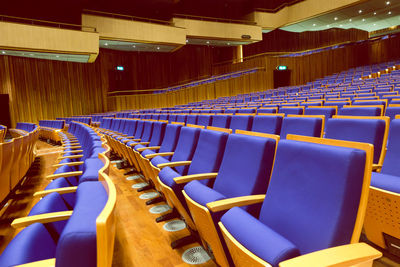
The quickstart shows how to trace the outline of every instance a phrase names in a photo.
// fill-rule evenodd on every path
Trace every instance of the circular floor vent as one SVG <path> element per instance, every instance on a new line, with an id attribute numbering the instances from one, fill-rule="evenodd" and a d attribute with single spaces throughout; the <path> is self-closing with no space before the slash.
<path id="1" fill-rule="evenodd" d="M 134 180 L 139 179 L 142 177 L 138 174 L 136 175 L 129 176 L 125 179 L 128 180 Z"/>
<path id="2" fill-rule="evenodd" d="M 201 264 L 205 263 L 211 259 L 209 255 L 207 253 L 201 246 L 197 246 L 186 250 L 183 254 L 182 256 L 182 260 L 186 263 L 194 265 Z"/>
<path id="3" fill-rule="evenodd" d="M 159 193 L 155 192 L 150 192 L 142 194 L 138 197 L 141 199 L 150 199 L 160 196 Z"/>
<path id="4" fill-rule="evenodd" d="M 153 207 L 149 209 L 150 213 L 154 214 L 158 214 L 163 213 L 170 210 L 171 208 L 167 205 L 156 205 L 158 206 L 153 206 Z"/>
<path id="5" fill-rule="evenodd" d="M 182 230 L 186 228 L 186 225 L 184 221 L 180 220 L 172 220 L 163 225 L 164 230 L 168 231 L 169 232 L 173 232 Z"/>
<path id="6" fill-rule="evenodd" d="M 133 184 L 132 187 L 133 188 L 135 189 L 142 188 L 148 185 L 147 183 L 135 183 L 137 184 Z"/>

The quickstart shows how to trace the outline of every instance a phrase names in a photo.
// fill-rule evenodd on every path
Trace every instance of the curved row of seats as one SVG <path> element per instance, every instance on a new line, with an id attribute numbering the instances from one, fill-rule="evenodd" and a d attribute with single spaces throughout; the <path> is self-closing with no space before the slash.
<path id="1" fill-rule="evenodd" d="M 61 141 L 61 137 L 59 134 L 60 131 L 64 129 L 65 123 L 65 121 L 61 120 L 41 120 L 39 121 L 40 131 L 39 138 L 43 139 L 41 140 L 51 141 L 55 143 L 60 143 Z"/>
<path id="2" fill-rule="evenodd" d="M 269 175 L 272 170 L 272 162 L 275 162 L 273 175 L 280 176 L 276 168 L 280 169 L 281 174 L 288 180 L 280 184 L 278 178 L 276 193 L 268 191 L 261 211 L 274 212 L 284 220 L 285 215 L 273 208 L 279 199 L 292 207 L 288 221 L 293 222 L 299 216 L 305 220 L 325 215 L 316 208 L 312 215 L 303 215 L 295 212 L 303 202 L 305 206 L 310 205 L 304 192 L 294 193 L 302 181 L 289 180 L 294 177 L 331 176 L 333 184 L 336 176 L 349 175 L 345 168 L 353 169 L 356 165 L 366 176 L 370 176 L 373 163 L 379 163 L 383 149 L 379 149 L 374 153 L 371 145 L 363 145 L 357 142 L 364 142 L 385 147 L 389 122 L 389 118 L 361 118 L 339 117 L 328 121 L 326 137 L 334 139 L 315 139 L 303 137 L 294 137 L 289 135 L 287 139 L 298 139 L 304 142 L 342 145 L 349 142 L 333 140 L 335 139 L 350 140 L 352 145 L 359 148 L 364 146 L 369 151 L 368 164 L 351 164 L 349 158 L 343 158 L 334 153 L 339 159 L 327 158 L 324 164 L 314 164 L 320 161 L 321 153 L 303 144 L 299 146 L 283 140 L 279 141 L 278 150 L 275 158 L 275 147 L 280 137 L 237 130 L 234 135 L 230 129 L 221 129 L 210 126 L 205 131 L 203 126 L 186 127 L 176 123 L 168 124 L 162 121 L 113 120 L 110 125 L 114 125 L 113 130 L 101 129 L 116 153 L 125 158 L 152 183 L 158 191 L 162 192 L 168 203 L 172 207 L 182 216 L 193 231 L 199 231 L 202 241 L 211 247 L 218 264 L 226 267 L 233 262 L 238 265 L 249 260 L 245 256 L 249 251 L 240 254 L 237 248 L 232 248 L 232 244 L 238 244 L 237 239 L 230 239 L 231 235 L 230 230 L 238 232 L 243 226 L 231 226 L 221 225 L 226 243 L 221 240 L 222 235 L 217 224 L 219 220 L 234 223 L 239 220 L 236 216 L 255 219 L 249 215 L 237 215 L 236 208 L 229 211 L 226 216 L 221 213 L 240 202 L 226 203 L 221 199 L 236 197 L 246 206 L 264 200 L 264 195 L 242 200 L 242 196 L 265 193 Z M 295 226 L 288 232 L 304 232 L 305 236 L 299 237 L 295 244 L 285 241 L 270 229 L 260 225 L 266 232 L 265 240 L 272 239 L 271 245 L 282 242 L 282 247 L 265 247 L 265 242 L 260 245 L 260 239 L 252 245 L 268 252 L 250 251 L 263 259 L 259 262 L 267 261 L 274 266 L 287 259 L 319 249 L 302 249 L 297 246 L 310 242 L 306 237 L 306 231 Z M 285 189 L 291 195 L 299 195 L 299 202 L 293 201 L 293 197 L 279 197 L 279 191 L 285 196 Z M 260 213 L 259 207 L 245 210 L 257 218 Z M 300 224 L 306 228 L 306 223 L 310 224 L 309 230 L 322 227 L 322 223 L 313 224 L 308 222 Z M 278 157 L 280 145 L 285 146 L 294 146 Z M 252 145 L 248 139 L 261 139 L 266 143 L 262 145 L 256 142 Z M 355 232 L 349 230 L 347 240 L 353 240 Z M 313 188 L 319 193 L 328 194 L 324 188 Z M 363 181 L 364 190 L 368 191 L 369 181 Z M 257 232 L 253 232 L 249 242 L 256 240 Z M 268 194 L 276 195 L 277 200 L 269 200 Z M 359 223 L 358 235 L 360 234 L 363 217 Z M 309 170 L 303 170 L 305 165 L 311 164 Z M 336 237 L 346 239 L 342 232 Z M 260 216 L 260 221 L 265 223 L 265 216 Z M 337 162 L 342 162 L 343 166 L 338 168 Z M 291 183 L 294 188 L 284 188 Z M 354 188 L 349 191 L 350 195 L 355 193 Z M 239 254 L 239 258 L 229 256 Z M 318 169 L 315 173 L 311 167 Z M 301 176 L 298 172 L 307 173 Z M 354 173 L 346 178 L 354 177 Z M 305 164 L 304 159 L 310 163 Z"/>
<path id="3" fill-rule="evenodd" d="M 7 132 L 7 126 L 1 125 L 0 126 L 0 142 L 4 142 Z"/>
<path id="4" fill-rule="evenodd" d="M 27 217 L 15 219 L 12 223 L 13 228 L 23 228 L 8 245 L 0 257 L 0 266 L 14 266 L 22 264 L 29 264 L 37 266 L 65 266 L 88 267 L 92 266 L 105 267 L 111 267 L 114 247 L 115 231 L 115 224 L 114 211 L 116 200 L 116 188 L 108 176 L 109 167 L 108 150 L 98 155 L 98 160 L 102 162 L 103 166 L 98 172 L 98 179 L 80 183 L 77 187 L 66 190 L 47 190 L 46 194 L 41 194 L 41 199 L 31 210 Z M 73 207 L 64 200 L 68 194 L 75 199 Z M 82 128 L 72 132 L 79 136 L 81 131 L 86 131 Z"/>
<path id="5" fill-rule="evenodd" d="M 39 135 L 39 129 L 36 124 L 28 123 L 17 123 L 17 129 L 8 129 L 13 137 L 12 139 L 0 143 L 0 202 L 6 201 L 11 195 L 25 176 L 35 159 L 35 145 Z"/>
<path id="6" fill-rule="evenodd" d="M 87 124 L 91 126 L 92 118 L 88 116 L 75 116 L 73 117 L 68 117 L 60 118 L 56 118 L 56 120 L 61 120 L 65 121 L 65 127 L 69 127 L 67 126 L 72 122 L 79 122 Z"/>

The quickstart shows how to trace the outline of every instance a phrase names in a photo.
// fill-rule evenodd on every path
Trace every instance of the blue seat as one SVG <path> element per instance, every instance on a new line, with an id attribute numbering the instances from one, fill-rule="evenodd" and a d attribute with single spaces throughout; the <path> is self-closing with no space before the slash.
<path id="1" fill-rule="evenodd" d="M 326 107 L 320 106 L 322 107 L 306 107 L 305 110 L 304 114 L 307 115 L 324 115 L 326 120 L 327 120 L 333 116 L 333 115 L 337 115 L 337 108 L 335 107 Z"/>
<path id="2" fill-rule="evenodd" d="M 386 109 L 385 116 L 388 116 L 392 122 L 393 118 L 394 120 L 397 114 L 398 116 L 400 113 L 400 105 L 389 105 Z"/>
<path id="3" fill-rule="evenodd" d="M 393 227 L 397 220 L 394 216 L 399 213 L 399 206 L 394 203 L 400 202 L 400 166 L 399 162 L 400 156 L 400 140 L 398 137 L 400 133 L 400 119 L 393 119 L 390 124 L 389 140 L 386 155 L 380 172 L 372 172 L 371 181 L 370 193 L 364 226 L 366 236 L 368 240 L 382 248 L 387 250 L 395 255 L 397 254 L 396 243 L 393 243 L 395 239 L 400 239 L 397 227 Z"/>
<path id="4" fill-rule="evenodd" d="M 202 114 L 204 115 L 198 115 L 198 118 L 197 125 L 201 125 L 206 127 L 210 125 L 211 125 L 212 121 L 212 115 L 206 115 Z"/>
<path id="5" fill-rule="evenodd" d="M 217 172 L 220 166 L 229 134 L 221 131 L 209 130 L 203 129 L 200 133 L 196 148 L 191 161 L 187 162 L 188 168 L 184 169 L 177 169 L 175 166 L 180 163 L 172 160 L 170 163 L 160 164 L 156 166 L 161 169 L 159 175 L 159 179 L 162 191 L 166 197 L 169 204 L 177 210 L 191 229 L 196 229 L 190 215 L 184 198 L 182 192 L 185 183 L 176 183 L 173 178 L 189 175 L 193 175 L 201 173 L 208 173 Z M 200 183 L 210 186 L 213 184 L 213 180 L 204 179 Z"/>
<path id="6" fill-rule="evenodd" d="M 256 108 L 241 108 L 243 109 L 239 109 L 238 108 L 237 113 L 242 114 L 255 114 L 256 112 Z"/>
<path id="7" fill-rule="evenodd" d="M 252 126 L 251 131 L 265 133 L 271 134 L 278 135 L 280 134 L 283 118 L 283 116 L 274 116 L 258 115 L 254 117 Z"/>
<path id="8" fill-rule="evenodd" d="M 316 137 L 321 137 L 323 120 L 321 118 L 303 117 L 284 117 L 283 120 L 280 135 L 282 139 L 286 139 L 287 134 L 303 135 L 307 136 Z"/>
<path id="9" fill-rule="evenodd" d="M 229 127 L 233 132 L 238 129 L 247 131 L 251 129 L 254 116 L 250 115 L 235 115 L 233 116 L 232 116 Z"/>
<path id="10" fill-rule="evenodd" d="M 304 107 L 280 107 L 279 109 L 279 113 L 284 113 L 286 115 L 290 114 L 297 115 L 302 115 L 304 112 Z"/>
<path id="11" fill-rule="evenodd" d="M 232 265 L 230 257 L 225 255 L 226 249 L 220 239 L 220 233 L 216 226 L 223 212 L 210 213 L 207 207 L 207 203 L 225 199 L 257 194 L 265 194 L 268 185 L 275 153 L 276 145 L 279 139 L 278 137 L 265 134 L 258 136 L 254 136 L 250 131 L 243 134 L 233 134 L 229 136 L 219 172 L 214 174 L 215 180 L 214 184 L 206 184 L 201 180 L 192 179 L 184 188 L 186 201 L 198 230 L 203 241 L 210 246 L 219 265 L 224 266 Z M 255 205 L 244 208 L 256 217 L 259 212 L 260 206 Z"/>
<path id="12" fill-rule="evenodd" d="M 345 106 L 338 110 L 338 115 L 353 116 L 382 116 L 382 108 L 380 107 L 370 107 L 364 106 L 360 107 L 354 106 Z"/>
<path id="13" fill-rule="evenodd" d="M 213 115 L 212 118 L 211 126 L 222 128 L 228 128 L 230 124 L 231 118 L 233 116 L 229 115 Z"/>
<path id="14" fill-rule="evenodd" d="M 347 260 L 341 258 L 337 251 L 346 250 L 356 263 L 372 260 L 381 256 L 379 252 L 365 244 L 357 244 L 360 235 L 368 190 L 369 176 L 372 146 L 364 145 L 354 148 L 339 141 L 335 142 L 318 138 L 300 137 L 303 141 L 283 140 L 279 142 L 272 175 L 266 195 L 250 196 L 240 200 L 228 202 L 223 206 L 217 201 L 206 205 L 212 210 L 232 208 L 223 215 L 219 223 L 223 236 L 234 262 L 235 266 L 277 266 L 287 262 L 288 266 L 306 266 L 311 263 L 323 266 L 334 265 Z M 240 206 L 262 202 L 262 206 L 259 216 L 252 215 Z M 367 255 L 359 256 L 356 251 L 360 248 L 368 249 Z M 346 247 L 337 247 L 351 243 Z M 332 251 L 324 250 L 332 247 Z"/>
<path id="15" fill-rule="evenodd" d="M 373 158 L 374 168 L 377 168 L 382 165 L 384 157 L 387 140 L 389 125 L 389 118 L 385 117 L 362 117 L 340 116 L 333 116 L 333 119 L 328 120 L 326 128 L 325 138 L 367 143 L 374 145 L 374 156 Z"/>
<path id="16" fill-rule="evenodd" d="M 198 120 L 198 115 L 187 115 L 187 119 L 186 123 L 189 124 L 191 124 L 196 125 Z"/>

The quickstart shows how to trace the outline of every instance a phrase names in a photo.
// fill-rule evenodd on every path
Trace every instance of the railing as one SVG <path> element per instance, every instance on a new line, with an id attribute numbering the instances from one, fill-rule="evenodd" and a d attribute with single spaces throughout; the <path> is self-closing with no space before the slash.
<path id="1" fill-rule="evenodd" d="M 181 18 L 198 20 L 205 21 L 219 22 L 228 23 L 243 24 L 252 25 L 256 25 L 256 22 L 247 20 L 241 20 L 229 19 L 210 17 L 200 16 L 184 14 L 173 14 L 173 17 Z"/>
<path id="2" fill-rule="evenodd" d="M 266 69 L 263 67 L 258 67 L 256 68 L 248 69 L 230 73 L 222 75 L 214 76 L 205 79 L 194 81 L 176 86 L 159 89 L 148 89 L 119 91 L 109 92 L 107 96 L 112 97 L 134 95 L 142 95 L 141 92 L 148 92 L 151 94 L 158 94 L 171 92 L 176 91 L 187 88 L 201 85 L 214 82 L 216 81 L 229 79 L 238 77 L 247 74 L 253 73 L 264 70 Z"/>
<path id="3" fill-rule="evenodd" d="M 101 11 L 85 9 L 83 9 L 83 14 L 96 15 L 114 18 L 129 20 L 136 21 L 146 22 L 160 24 L 172 26 L 174 26 L 174 24 L 170 21 L 161 20 L 148 18 L 140 17 L 129 15 L 119 14 Z"/>
<path id="4" fill-rule="evenodd" d="M 17 23 L 34 25 L 37 26 L 42 26 L 55 28 L 66 29 L 83 31 L 90 32 L 96 32 L 96 28 L 94 27 L 75 24 L 57 22 L 41 20 L 25 18 L 3 15 L 0 14 L 0 21 Z"/>

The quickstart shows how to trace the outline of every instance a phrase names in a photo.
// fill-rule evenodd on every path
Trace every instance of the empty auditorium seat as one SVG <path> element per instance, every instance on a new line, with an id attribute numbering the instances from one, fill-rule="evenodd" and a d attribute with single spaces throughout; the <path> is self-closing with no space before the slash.
<path id="1" fill-rule="evenodd" d="M 304 136 L 320 137 L 322 133 L 323 128 L 322 127 L 323 120 L 321 118 L 311 117 L 284 117 L 283 120 L 280 135 L 281 139 L 286 139 L 287 134 L 306 135 Z"/>

